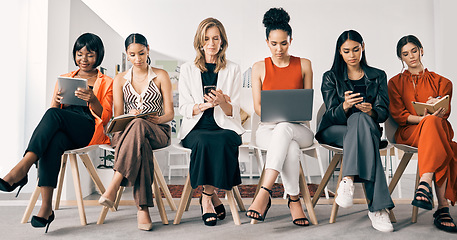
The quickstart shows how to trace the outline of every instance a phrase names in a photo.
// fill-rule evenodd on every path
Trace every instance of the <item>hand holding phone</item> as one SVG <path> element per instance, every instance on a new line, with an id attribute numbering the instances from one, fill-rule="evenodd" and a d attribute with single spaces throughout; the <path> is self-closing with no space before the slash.
<path id="1" fill-rule="evenodd" d="M 364 85 L 356 85 L 355 87 L 354 85 L 354 89 L 353 93 L 358 93 L 360 94 L 359 97 L 363 97 L 363 101 L 361 102 L 366 102 L 366 86 Z"/>
<path id="2" fill-rule="evenodd" d="M 209 95 L 207 94 L 211 93 L 212 90 L 216 90 L 216 86 L 214 85 L 210 85 L 208 86 L 204 86 L 204 95 Z"/>

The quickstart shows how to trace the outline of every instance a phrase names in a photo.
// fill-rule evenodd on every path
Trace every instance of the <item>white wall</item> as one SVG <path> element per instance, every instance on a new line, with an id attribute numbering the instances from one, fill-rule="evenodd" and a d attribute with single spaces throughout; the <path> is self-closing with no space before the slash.
<path id="1" fill-rule="evenodd" d="M 152 0 L 140 0 L 134 1 L 112 0 L 109 8 L 97 0 L 82 0 L 124 37 L 133 32 L 143 33 L 148 39 L 151 49 L 176 58 L 188 61 L 194 59 L 193 38 L 197 27 L 200 21 L 209 16 L 219 18 L 226 28 L 229 40 L 228 58 L 240 64 L 243 72 L 254 63 L 271 55 L 265 43 L 265 29 L 262 24 L 263 15 L 270 7 L 283 7 L 290 13 L 293 32 L 293 41 L 290 50 L 291 54 L 308 58 L 312 61 L 314 73 L 314 88 L 319 89 L 323 73 L 331 67 L 337 36 L 346 29 L 354 29 L 360 32 L 365 39 L 367 57 L 369 64 L 385 70 L 390 78 L 401 70 L 401 64 L 395 54 L 396 43 L 403 35 L 414 34 L 420 38 L 427 50 L 424 64 L 431 70 L 436 69 L 435 36 L 435 16 L 444 14 L 434 12 L 434 2 L 429 0 L 410 0 L 398 1 L 394 0 L 376 1 L 350 0 L 345 1 L 335 0 L 318 1 L 306 0 L 275 1 L 269 0 L 258 0 L 246 1 L 242 0 L 222 1 L 197 0 L 193 1 L 173 0 L 168 1 Z M 316 90 L 315 103 L 315 114 L 322 101 L 321 92 Z M 138 11 L 125 11 L 139 6 L 154 14 L 142 14 Z M 449 78 L 457 79 L 455 74 Z"/>

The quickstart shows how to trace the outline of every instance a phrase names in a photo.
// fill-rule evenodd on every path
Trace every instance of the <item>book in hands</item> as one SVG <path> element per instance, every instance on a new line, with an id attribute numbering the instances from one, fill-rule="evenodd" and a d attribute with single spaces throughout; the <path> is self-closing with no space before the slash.
<path id="1" fill-rule="evenodd" d="M 427 112 L 431 114 L 435 113 L 438 109 L 443 108 L 447 113 L 447 111 L 449 108 L 449 102 L 450 100 L 449 95 L 446 95 L 433 104 L 430 104 L 412 101 L 413 106 L 416 111 L 417 114 L 421 116 L 423 116 L 425 109 L 427 109 Z"/>
<path id="2" fill-rule="evenodd" d="M 136 115 L 130 114 L 126 114 L 115 117 L 108 124 L 106 132 L 107 134 L 116 132 L 121 131 L 123 131 L 128 124 L 134 119 L 139 118 L 145 118 L 149 116 L 157 116 L 158 114 L 155 110 L 154 112 L 142 113 Z"/>

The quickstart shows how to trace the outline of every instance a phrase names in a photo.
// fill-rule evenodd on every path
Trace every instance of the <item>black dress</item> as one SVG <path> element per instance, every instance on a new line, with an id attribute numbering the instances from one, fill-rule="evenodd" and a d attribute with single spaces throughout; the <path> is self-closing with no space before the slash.
<path id="1" fill-rule="evenodd" d="M 205 111 L 197 124 L 181 142 L 184 147 L 192 149 L 190 168 L 190 178 L 192 188 L 196 188 L 201 185 L 210 185 L 221 189 L 230 190 L 234 186 L 241 184 L 241 179 L 238 160 L 239 151 L 238 147 L 242 144 L 241 138 L 237 133 L 231 130 L 220 128 L 214 120 L 214 108 L 210 108 Z M 217 80 L 218 74 L 214 72 L 215 64 L 206 64 L 208 71 L 201 74 L 202 80 L 203 90 L 204 86 L 217 85 Z"/>

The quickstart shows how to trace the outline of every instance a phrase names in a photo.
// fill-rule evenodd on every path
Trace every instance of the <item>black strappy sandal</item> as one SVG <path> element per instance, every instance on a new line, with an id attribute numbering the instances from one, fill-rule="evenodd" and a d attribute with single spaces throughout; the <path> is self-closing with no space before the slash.
<path id="1" fill-rule="evenodd" d="M 216 214 L 219 220 L 224 220 L 226 216 L 226 212 L 225 208 L 223 204 L 221 204 L 215 207 Z"/>
<path id="2" fill-rule="evenodd" d="M 246 214 L 245 215 L 250 218 L 260 221 L 264 221 L 266 217 L 268 211 L 271 206 L 271 202 L 272 190 L 269 189 L 263 186 L 261 186 L 261 190 L 262 189 L 266 190 L 269 194 L 269 200 L 265 209 L 264 213 L 262 214 L 255 210 L 247 210 Z M 258 217 L 250 216 L 249 217 L 248 213 L 253 213 L 257 214 Z"/>
<path id="3" fill-rule="evenodd" d="M 309 222 L 309 220 L 305 217 L 303 218 L 301 218 L 293 219 L 293 222 L 295 225 L 304 227 L 305 226 L 309 226 Z M 296 199 L 297 200 L 292 200 L 289 195 L 288 200 L 288 206 L 290 209 L 290 203 L 293 202 L 300 202 L 300 198 Z M 302 224 L 297 223 L 300 221 L 307 222 L 308 222 L 308 223 Z"/>
<path id="4" fill-rule="evenodd" d="M 202 219 L 205 225 L 208 226 L 215 226 L 217 223 L 217 217 L 216 213 L 207 213 L 203 214 L 202 200 L 202 196 L 200 198 L 201 211 L 203 215 L 202 214 Z M 207 196 L 212 197 L 213 194 L 209 194 L 202 191 L 202 194 L 206 195 Z M 210 218 L 214 218 L 214 220 L 206 221 Z"/>
<path id="5" fill-rule="evenodd" d="M 446 207 L 439 209 L 433 214 L 434 220 L 434 225 L 439 229 L 448 232 L 457 232 L 457 226 L 454 222 L 452 217 L 450 215 L 449 211 L 449 207 Z M 441 223 L 453 223 L 454 225 L 453 227 L 444 225 Z"/>
<path id="6" fill-rule="evenodd" d="M 426 187 L 428 190 L 428 191 L 423 188 L 417 188 L 415 194 L 414 198 L 411 204 L 414 206 L 428 210 L 432 210 L 433 206 L 432 204 L 433 198 L 432 190 L 430 186 L 427 182 L 423 181 L 422 180 L 419 184 L 419 186 L 421 185 Z M 427 199 L 425 200 L 418 200 L 417 197 L 423 197 Z"/>

